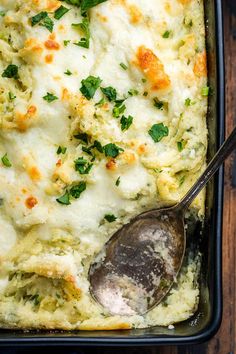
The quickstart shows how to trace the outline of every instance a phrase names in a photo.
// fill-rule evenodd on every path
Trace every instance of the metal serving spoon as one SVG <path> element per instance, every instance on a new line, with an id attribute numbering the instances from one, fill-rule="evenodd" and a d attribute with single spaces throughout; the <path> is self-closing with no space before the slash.
<path id="1" fill-rule="evenodd" d="M 105 308 L 112 314 L 123 315 L 127 315 L 144 314 L 160 303 L 170 290 L 181 268 L 185 252 L 186 244 L 186 235 L 184 217 L 186 210 L 195 198 L 208 182 L 236 146 L 236 127 L 219 150 L 202 175 L 178 205 L 162 209 L 149 211 L 137 216 L 115 233 L 107 243 L 104 248 L 97 256 L 89 271 L 90 289 L 92 296 Z"/>

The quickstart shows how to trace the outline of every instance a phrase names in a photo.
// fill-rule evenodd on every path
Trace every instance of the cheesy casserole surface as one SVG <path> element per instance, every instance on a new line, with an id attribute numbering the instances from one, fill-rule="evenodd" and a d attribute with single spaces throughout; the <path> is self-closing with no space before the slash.
<path id="1" fill-rule="evenodd" d="M 82 329 L 125 329 L 162 325 L 167 326 L 189 318 L 198 307 L 197 262 L 193 259 L 186 263 L 168 297 L 159 305 L 144 316 L 111 316 L 93 300 L 89 292 L 88 269 L 94 258 L 114 232 L 136 215 L 159 205 L 178 202 L 204 169 L 207 146 L 206 114 L 208 97 L 203 0 L 65 0 L 0 0 L 0 245 L 0 327 L 8 328 Z M 192 204 L 192 210 L 200 219 L 204 214 L 204 191 Z"/>

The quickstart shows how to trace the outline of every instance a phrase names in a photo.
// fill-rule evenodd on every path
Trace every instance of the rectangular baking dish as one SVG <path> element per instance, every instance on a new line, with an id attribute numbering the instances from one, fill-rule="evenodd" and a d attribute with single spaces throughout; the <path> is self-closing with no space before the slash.
<path id="1" fill-rule="evenodd" d="M 200 278 L 200 301 L 197 313 L 190 319 L 175 326 L 175 330 L 159 327 L 140 330 L 87 332 L 24 332 L 18 331 L 0 330 L 0 346 L 12 347 L 17 346 L 74 346 L 142 346 L 194 344 L 209 340 L 216 332 L 220 326 L 222 313 L 222 288 L 221 251 L 223 195 L 223 169 L 221 169 L 212 183 L 208 184 L 206 212 L 206 220 L 202 237 L 198 226 L 189 240 L 189 249 L 195 252 L 197 247 L 193 247 L 192 238 L 197 238 L 203 257 Z M 224 139 L 224 71 L 222 13 L 222 7 L 221 0 L 205 0 L 205 19 L 207 32 L 206 36 L 208 57 L 209 84 L 212 89 L 212 94 L 209 98 L 208 122 L 209 134 L 208 160 L 212 157 Z"/>

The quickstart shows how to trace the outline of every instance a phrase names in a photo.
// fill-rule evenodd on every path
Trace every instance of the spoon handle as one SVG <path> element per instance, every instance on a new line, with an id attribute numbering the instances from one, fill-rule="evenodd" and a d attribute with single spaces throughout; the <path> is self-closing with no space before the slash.
<path id="1" fill-rule="evenodd" d="M 230 154 L 236 147 L 236 127 L 235 127 L 228 138 L 227 139 L 223 144 L 219 150 L 209 164 L 205 171 L 193 186 L 187 194 L 181 201 L 178 206 L 178 209 L 184 210 L 188 208 L 196 197 L 205 186 L 226 159 Z"/>

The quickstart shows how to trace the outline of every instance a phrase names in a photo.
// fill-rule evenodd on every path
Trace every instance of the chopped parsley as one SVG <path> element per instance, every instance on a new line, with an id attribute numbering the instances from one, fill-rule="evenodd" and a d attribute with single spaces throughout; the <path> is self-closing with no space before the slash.
<path id="1" fill-rule="evenodd" d="M 116 181 L 115 185 L 118 187 L 119 186 L 121 181 L 120 182 L 121 178 L 120 175 Z"/>
<path id="2" fill-rule="evenodd" d="M 169 135 L 169 130 L 167 126 L 166 126 L 162 123 L 157 123 L 159 124 L 154 124 L 151 128 L 148 133 L 150 135 L 154 142 L 160 142 L 162 139 L 163 138 Z"/>
<path id="3" fill-rule="evenodd" d="M 75 135 L 74 134 L 74 138 L 78 139 L 79 140 L 80 140 L 86 144 L 88 144 L 88 139 L 89 141 L 88 134 L 86 133 L 79 133 Z"/>
<path id="4" fill-rule="evenodd" d="M 114 222 L 118 219 L 117 218 L 115 215 L 111 214 L 106 214 L 104 217 L 104 219 L 110 223 Z"/>
<path id="5" fill-rule="evenodd" d="M 18 66 L 14 65 L 15 64 L 12 64 L 8 65 L 6 69 L 3 71 L 2 76 L 2 77 L 7 78 L 12 78 L 17 79 L 19 78 L 18 71 Z"/>
<path id="6" fill-rule="evenodd" d="M 87 160 L 82 157 L 80 157 L 74 161 L 75 170 L 78 172 L 82 175 L 89 174 L 90 171 L 93 165 L 94 164 L 89 163 Z"/>
<path id="7" fill-rule="evenodd" d="M 133 122 L 133 117 L 129 115 L 130 116 L 126 117 L 123 115 L 120 121 L 121 125 L 121 130 L 124 131 L 128 130 L 132 124 Z"/>
<path id="8" fill-rule="evenodd" d="M 183 141 L 178 141 L 177 144 L 178 151 L 181 152 L 184 148 L 184 146 Z"/>
<path id="9" fill-rule="evenodd" d="M 105 156 L 108 157 L 116 158 L 120 153 L 121 152 L 125 151 L 124 150 L 116 145 L 112 143 L 110 143 L 104 146 L 104 148 Z"/>
<path id="10" fill-rule="evenodd" d="M 81 93 L 89 100 L 94 97 L 95 94 L 102 81 L 99 77 L 89 76 L 89 77 L 81 81 L 82 85 L 80 89 Z"/>
<path id="11" fill-rule="evenodd" d="M 110 86 L 109 87 L 103 88 L 101 88 L 101 90 L 103 93 L 107 98 L 109 102 L 116 101 L 117 97 L 117 93 L 116 89 Z"/>
<path id="12" fill-rule="evenodd" d="M 117 100 L 115 101 L 115 105 L 113 109 L 113 117 L 117 118 L 121 117 L 119 116 L 124 113 L 126 109 L 126 106 L 122 103 L 126 100 L 124 99 L 122 100 Z"/>
<path id="13" fill-rule="evenodd" d="M 68 69 L 63 73 L 66 75 L 71 76 L 72 74 L 72 72 Z"/>
<path id="14" fill-rule="evenodd" d="M 145 83 L 147 82 L 147 79 L 143 78 L 142 77 L 142 82 Z"/>
<path id="15" fill-rule="evenodd" d="M 34 306 L 38 306 L 39 305 L 41 301 L 40 296 L 39 294 L 36 294 L 32 296 L 31 300 L 33 301 L 34 305 Z"/>
<path id="16" fill-rule="evenodd" d="M 103 153 L 104 151 L 102 145 L 99 141 L 95 140 L 93 144 L 89 147 L 85 147 L 85 146 L 82 147 L 82 151 L 93 157 L 94 158 L 90 161 L 94 161 L 95 159 L 95 157 L 93 153 L 92 152 L 93 149 L 96 149 L 98 152 Z"/>
<path id="17" fill-rule="evenodd" d="M 87 147 L 83 146 L 82 149 L 82 151 L 86 153 L 91 156 L 93 156 L 93 158 L 94 158 L 93 154 L 91 150 L 93 149 L 93 146 Z"/>
<path id="18" fill-rule="evenodd" d="M 154 103 L 154 107 L 158 108 L 159 110 L 163 110 L 164 106 L 164 102 L 161 101 L 157 98 L 155 98 L 153 99 Z"/>
<path id="19" fill-rule="evenodd" d="M 40 13 L 32 17 L 31 18 L 31 25 L 34 26 L 39 23 L 48 16 L 48 13 L 44 11 L 45 12 L 40 12 Z"/>
<path id="20" fill-rule="evenodd" d="M 72 196 L 74 199 L 78 199 L 81 195 L 86 189 L 86 182 L 82 181 L 78 183 L 78 184 L 73 186 L 69 191 L 67 190 L 64 195 L 57 199 L 55 200 L 59 203 L 63 205 L 69 205 L 71 204 L 70 199 Z"/>
<path id="21" fill-rule="evenodd" d="M 72 24 L 72 27 L 77 28 L 78 28 L 84 33 L 84 37 L 80 39 L 80 41 L 73 43 L 76 45 L 81 47 L 86 48 L 88 49 L 90 44 L 90 35 L 89 22 L 87 18 L 84 18 L 82 21 L 82 23 L 76 24 Z"/>
<path id="22" fill-rule="evenodd" d="M 120 67 L 124 70 L 127 70 L 128 68 L 129 67 L 125 64 L 124 63 L 120 63 Z"/>
<path id="23" fill-rule="evenodd" d="M 54 18 L 58 20 L 62 18 L 70 9 L 67 8 L 62 5 L 55 11 L 54 16 Z"/>
<path id="24" fill-rule="evenodd" d="M 95 140 L 93 146 L 94 149 L 95 147 L 97 151 L 101 153 L 105 152 L 103 150 L 103 149 L 102 145 L 99 141 Z"/>
<path id="25" fill-rule="evenodd" d="M 108 0 L 82 0 L 80 5 L 81 7 L 81 12 L 83 13 L 90 9 L 91 8 L 98 5 L 99 4 L 104 2 Z"/>
<path id="26" fill-rule="evenodd" d="M 7 155 L 7 152 L 1 159 L 2 162 L 4 166 L 8 167 L 8 168 L 12 166 L 12 165 Z"/>
<path id="27" fill-rule="evenodd" d="M 0 11 L 0 16 L 3 17 L 7 14 L 6 13 L 5 11 Z"/>
<path id="28" fill-rule="evenodd" d="M 206 87 L 202 87 L 201 94 L 204 98 L 205 97 L 209 96 L 209 95 L 211 91 L 210 92 L 210 87 L 208 86 L 204 86 Z"/>
<path id="29" fill-rule="evenodd" d="M 68 205 L 72 204 L 70 202 L 70 195 L 68 191 L 66 191 L 65 194 L 60 197 L 56 199 L 57 202 L 63 205 Z"/>
<path id="30" fill-rule="evenodd" d="M 135 89 L 130 89 L 128 92 L 129 95 L 132 96 L 137 96 L 139 93 L 139 91 Z"/>
<path id="31" fill-rule="evenodd" d="M 17 97 L 11 92 L 9 92 L 8 95 L 10 101 L 12 101 Z"/>
<path id="32" fill-rule="evenodd" d="M 102 106 L 105 102 L 105 98 L 104 97 L 96 103 L 95 106 Z"/>
<path id="33" fill-rule="evenodd" d="M 162 37 L 166 39 L 170 37 L 171 31 L 168 30 L 164 32 L 162 36 Z"/>
<path id="34" fill-rule="evenodd" d="M 79 7 L 81 2 L 81 0 L 65 0 L 65 2 L 71 5 L 73 5 Z"/>
<path id="35" fill-rule="evenodd" d="M 47 92 L 47 95 L 43 96 L 43 99 L 49 103 L 50 103 L 58 99 L 58 97 L 51 93 Z"/>
<path id="36" fill-rule="evenodd" d="M 59 155 L 60 154 L 65 154 L 67 150 L 67 148 L 63 146 L 59 146 L 57 150 L 57 154 Z"/>
<path id="37" fill-rule="evenodd" d="M 195 104 L 196 103 L 189 98 L 186 98 L 185 102 L 185 106 L 187 107 L 191 106 Z"/>
<path id="38" fill-rule="evenodd" d="M 64 40 L 63 42 L 65 47 L 69 45 L 68 44 L 72 41 L 70 40 Z"/>
<path id="39" fill-rule="evenodd" d="M 50 17 L 49 17 L 47 12 L 44 11 L 32 17 L 31 18 L 31 25 L 34 26 L 38 24 L 46 28 L 51 32 L 53 31 L 54 24 Z"/>
<path id="40" fill-rule="evenodd" d="M 77 199 L 81 196 L 82 192 L 84 192 L 86 189 L 86 182 L 82 181 L 80 182 L 78 182 L 80 183 L 74 186 L 70 189 L 70 194 L 73 198 Z"/>
<path id="41" fill-rule="evenodd" d="M 179 182 L 179 187 L 182 186 L 185 181 L 186 177 L 185 175 L 184 175 L 180 177 Z"/>

